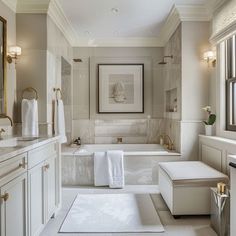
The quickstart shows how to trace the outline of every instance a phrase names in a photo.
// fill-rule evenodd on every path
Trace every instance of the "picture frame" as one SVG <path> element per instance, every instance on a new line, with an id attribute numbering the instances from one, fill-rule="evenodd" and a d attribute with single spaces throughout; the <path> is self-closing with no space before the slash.
<path id="1" fill-rule="evenodd" d="M 144 113 L 144 64 L 98 64 L 98 113 Z"/>

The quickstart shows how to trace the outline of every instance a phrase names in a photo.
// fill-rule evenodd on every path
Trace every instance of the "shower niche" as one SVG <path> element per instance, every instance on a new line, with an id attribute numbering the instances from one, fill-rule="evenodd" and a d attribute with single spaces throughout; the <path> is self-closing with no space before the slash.
<path id="1" fill-rule="evenodd" d="M 176 112 L 178 111 L 178 107 L 177 103 L 178 105 L 177 92 L 177 88 L 173 88 L 175 89 L 167 90 L 165 96 L 166 94 L 166 112 L 171 112 L 169 113 Z"/>

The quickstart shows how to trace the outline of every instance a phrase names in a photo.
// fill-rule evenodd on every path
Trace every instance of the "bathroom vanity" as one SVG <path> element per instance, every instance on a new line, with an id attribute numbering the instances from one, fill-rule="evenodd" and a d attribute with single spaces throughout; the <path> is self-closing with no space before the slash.
<path id="1" fill-rule="evenodd" d="M 0 189 L 1 207 L 0 211 L 1 229 L 0 236 L 32 236 L 39 235 L 50 218 L 54 216 L 60 208 L 61 202 L 61 196 L 60 149 L 60 145 L 58 141 L 58 137 L 53 137 L 49 138 L 41 138 L 30 141 L 17 138 L 13 138 L 0 141 Z"/>

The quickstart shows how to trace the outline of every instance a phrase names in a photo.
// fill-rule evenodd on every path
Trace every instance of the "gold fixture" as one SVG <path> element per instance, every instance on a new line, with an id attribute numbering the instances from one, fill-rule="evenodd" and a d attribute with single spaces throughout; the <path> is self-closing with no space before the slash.
<path id="1" fill-rule="evenodd" d="M 1 127 L 0 134 L 0 141 L 2 138 L 2 133 L 4 133 L 6 131 L 2 128 Z"/>
<path id="2" fill-rule="evenodd" d="M 62 97 L 62 92 L 60 88 L 53 88 L 53 91 L 56 92 L 56 99 L 58 100 L 59 99 L 58 94 L 59 92 L 60 94 L 61 99 Z"/>
<path id="3" fill-rule="evenodd" d="M 120 136 L 118 139 L 117 137 L 117 144 L 122 144 L 123 140 Z"/>
<path id="4" fill-rule="evenodd" d="M 172 150 L 174 150 L 174 144 L 169 135 L 165 134 L 164 136 L 164 140 L 166 137 L 168 140 L 167 149 Z"/>
<path id="5" fill-rule="evenodd" d="M 6 193 L 5 194 L 0 196 L 1 200 L 4 200 L 5 203 L 9 198 L 9 194 L 7 193 Z"/>
<path id="6" fill-rule="evenodd" d="M 7 61 L 10 65 L 13 61 L 14 59 L 15 61 L 15 65 L 18 58 L 21 54 L 22 52 L 21 47 L 17 46 L 11 46 L 10 48 L 9 46 L 9 51 L 7 57 Z"/>
<path id="7" fill-rule="evenodd" d="M 7 118 L 10 122 L 11 126 L 13 126 L 13 121 L 10 116 L 9 116 L 5 114 L 0 114 L 0 119 L 3 118 L 1 119 Z"/>
<path id="8" fill-rule="evenodd" d="M 49 166 L 51 165 L 47 164 L 43 167 L 44 171 L 46 171 L 51 167 Z"/>
<path id="9" fill-rule="evenodd" d="M 38 94 L 37 90 L 32 87 L 29 87 L 25 88 L 22 92 L 22 99 L 24 99 L 24 96 L 25 92 L 31 92 L 35 93 L 35 97 L 36 101 L 38 98 Z"/>
<path id="10" fill-rule="evenodd" d="M 162 61 L 157 64 L 163 65 L 167 64 L 167 61 L 166 63 L 165 58 L 169 58 L 173 59 L 173 55 L 169 55 L 171 56 L 164 56 Z"/>
<path id="11" fill-rule="evenodd" d="M 27 163 L 25 161 L 24 163 L 20 163 L 19 166 L 19 168 L 21 168 L 25 169 L 27 165 Z"/>
<path id="12" fill-rule="evenodd" d="M 78 58 L 73 59 L 74 62 L 83 62 L 82 59 Z"/>
<path id="13" fill-rule="evenodd" d="M 216 65 L 216 57 L 215 52 L 211 51 L 207 51 L 203 54 L 203 58 L 206 62 L 207 60 L 208 66 L 211 61 L 213 67 L 217 66 Z"/>

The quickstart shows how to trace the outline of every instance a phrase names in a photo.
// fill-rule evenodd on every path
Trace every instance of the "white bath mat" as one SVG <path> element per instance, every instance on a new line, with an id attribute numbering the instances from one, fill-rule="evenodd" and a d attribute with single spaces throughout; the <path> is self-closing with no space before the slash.
<path id="1" fill-rule="evenodd" d="M 160 221 L 160 219 L 155 209 L 152 201 L 150 195 L 146 194 L 79 194 L 75 200 L 60 229 L 59 233 L 111 233 L 118 232 L 116 233 L 150 232 L 164 232 L 164 229 Z"/>

